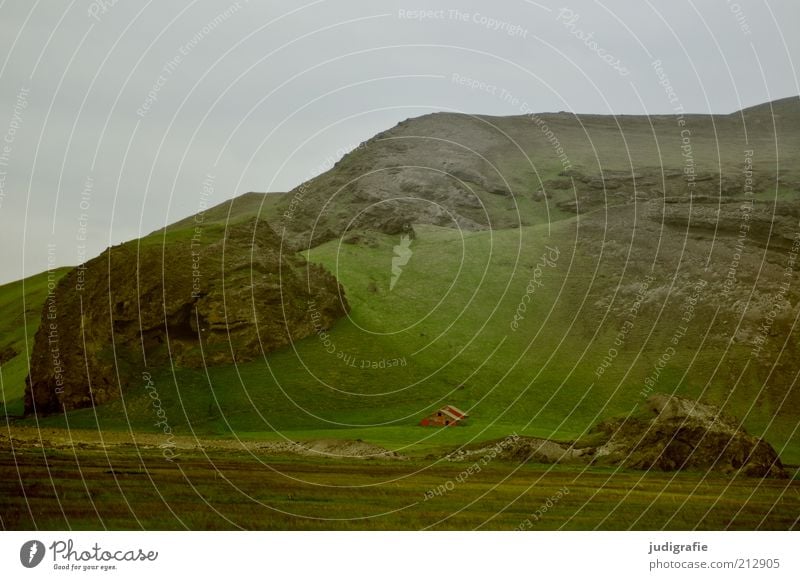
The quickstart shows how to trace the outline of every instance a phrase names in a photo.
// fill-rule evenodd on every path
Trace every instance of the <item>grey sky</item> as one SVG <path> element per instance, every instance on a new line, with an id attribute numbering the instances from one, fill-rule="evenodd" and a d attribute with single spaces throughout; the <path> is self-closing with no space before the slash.
<path id="1" fill-rule="evenodd" d="M 660 60 L 686 111 L 722 113 L 799 93 L 798 76 L 800 4 L 795 0 L 550 1 L 459 2 L 417 1 L 210 2 L 54 1 L 9 0 L 0 4 L 0 227 L 4 251 L 0 255 L 0 284 L 47 269 L 48 243 L 57 265 L 70 265 L 99 254 L 105 247 L 143 234 L 197 211 L 207 174 L 216 178 L 211 205 L 248 191 L 285 191 L 326 168 L 349 148 L 406 118 L 441 110 L 500 115 L 562 110 L 599 113 L 670 113 L 673 108 L 653 69 L 653 60 Z M 416 10 L 431 11 L 422 20 Z"/>

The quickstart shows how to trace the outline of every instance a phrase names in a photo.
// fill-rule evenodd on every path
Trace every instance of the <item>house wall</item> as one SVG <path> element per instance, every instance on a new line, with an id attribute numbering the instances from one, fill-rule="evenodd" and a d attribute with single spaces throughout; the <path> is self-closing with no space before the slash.
<path id="1" fill-rule="evenodd" d="M 424 419 L 421 423 L 424 426 L 450 426 L 457 425 L 461 421 L 452 418 L 442 413 L 440 415 L 438 411 L 432 414 Z"/>

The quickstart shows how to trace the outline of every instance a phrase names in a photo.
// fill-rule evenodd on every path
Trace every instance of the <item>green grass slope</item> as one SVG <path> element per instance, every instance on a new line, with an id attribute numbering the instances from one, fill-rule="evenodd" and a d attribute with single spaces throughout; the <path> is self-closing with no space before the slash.
<path id="1" fill-rule="evenodd" d="M 673 344 L 675 351 L 660 371 L 653 390 L 699 398 L 723 406 L 726 412 L 740 418 L 750 432 L 764 436 L 791 462 L 800 458 L 795 430 L 797 393 L 775 379 L 778 364 L 792 359 L 788 353 L 774 361 L 747 363 L 749 344 L 728 344 L 725 326 L 713 316 L 720 306 L 710 291 L 699 299 L 686 331 L 675 344 L 677 321 L 693 291 L 696 277 L 719 278 L 700 267 L 704 262 L 680 255 L 680 240 L 658 239 L 658 224 L 641 225 L 636 236 L 620 237 L 632 217 L 620 209 L 619 215 L 604 215 L 512 230 L 471 232 L 421 225 L 410 247 L 413 254 L 390 291 L 393 250 L 400 236 L 373 235 L 363 244 L 326 243 L 310 252 L 310 260 L 326 265 L 343 283 L 353 312 L 333 327 L 256 362 L 204 370 L 163 369 L 153 379 L 171 428 L 181 434 L 278 438 L 356 437 L 411 452 L 512 433 L 567 439 L 580 438 L 598 420 L 631 412 L 647 395 L 645 383 Z M 70 426 L 159 431 L 152 399 L 144 384 L 127 392 L 125 400 L 69 414 Z M 419 419 L 446 402 L 471 412 L 468 426 L 437 431 L 416 426 Z M 645 277 L 655 277 L 637 316 L 620 345 L 620 335 Z M 598 257 L 594 227 L 603 227 L 612 238 Z M 654 269 L 647 261 L 627 259 L 634 247 L 640 256 L 652 254 Z M 64 425 L 64 418 L 51 416 L 43 425 Z M 613 348 L 616 353 L 600 375 L 596 374 Z M 728 260 L 724 255 L 715 262 L 721 273 Z"/>

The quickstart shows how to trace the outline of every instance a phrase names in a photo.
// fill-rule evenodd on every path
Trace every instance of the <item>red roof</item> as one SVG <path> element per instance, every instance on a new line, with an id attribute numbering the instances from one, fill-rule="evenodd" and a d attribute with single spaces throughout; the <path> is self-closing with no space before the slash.
<path id="1" fill-rule="evenodd" d="M 451 405 L 447 405 L 440 410 L 441 412 L 445 413 L 455 419 L 460 420 L 466 418 L 467 414 L 459 409 Z"/>

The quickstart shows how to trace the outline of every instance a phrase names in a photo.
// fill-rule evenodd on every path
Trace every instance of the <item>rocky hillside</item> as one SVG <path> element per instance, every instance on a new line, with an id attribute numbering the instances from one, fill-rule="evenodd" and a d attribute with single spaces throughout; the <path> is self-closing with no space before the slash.
<path id="1" fill-rule="evenodd" d="M 693 225 L 707 229 L 720 205 L 748 199 L 756 204 L 756 222 L 763 215 L 783 214 L 785 202 L 793 203 L 800 192 L 800 130 L 800 99 L 794 97 L 727 115 L 604 116 L 564 113 L 503 117 L 440 113 L 409 119 L 361 144 L 331 170 L 299 186 L 281 199 L 276 214 L 292 239 L 296 239 L 305 247 L 314 246 L 353 230 L 372 230 L 395 234 L 414 222 L 470 230 L 507 228 L 556 220 L 578 212 L 587 213 L 622 204 L 652 203 L 655 216 L 672 226 L 680 227 L 690 209 L 699 214 Z M 722 229 L 735 228 L 732 208 L 725 206 L 721 215 Z"/>
<path id="2" fill-rule="evenodd" d="M 112 248 L 66 275 L 46 300 L 31 359 L 31 371 L 25 396 L 26 413 L 46 414 L 101 404 L 119 397 L 127 384 L 142 380 L 143 373 L 160 366 L 196 367 L 251 360 L 330 326 L 350 308 L 336 279 L 320 266 L 306 263 L 300 256 L 281 253 L 280 240 L 266 222 L 251 219 L 226 228 L 202 227 L 180 230 L 167 237 L 155 236 Z"/>

